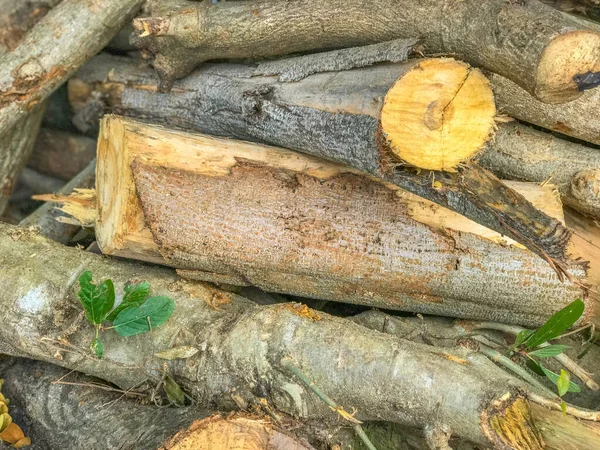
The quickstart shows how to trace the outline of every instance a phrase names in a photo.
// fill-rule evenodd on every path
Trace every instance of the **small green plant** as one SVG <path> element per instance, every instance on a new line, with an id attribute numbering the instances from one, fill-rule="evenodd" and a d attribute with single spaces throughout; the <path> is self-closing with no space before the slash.
<path id="1" fill-rule="evenodd" d="M 544 359 L 556 356 L 566 351 L 570 346 L 549 343 L 550 340 L 560 338 L 571 326 L 577 322 L 584 312 L 584 303 L 578 299 L 553 315 L 546 323 L 536 330 L 523 330 L 517 336 L 512 349 L 515 353 L 527 358 L 527 366 L 538 375 L 546 377 L 556 385 L 559 398 L 569 392 L 580 392 L 580 387 L 570 380 L 570 374 L 563 369 L 559 375 L 547 368 L 540 362 Z M 561 406 L 565 411 L 566 405 L 563 401 Z"/>
<path id="2" fill-rule="evenodd" d="M 93 277 L 90 271 L 85 271 L 79 276 L 80 289 L 78 296 L 85 312 L 86 318 L 95 329 L 95 336 L 90 345 L 90 349 L 98 358 L 102 358 L 104 351 L 104 347 L 99 335 L 102 330 L 114 329 L 119 335 L 127 337 L 150 331 L 166 322 L 174 311 L 174 301 L 167 296 L 159 296 L 149 297 L 151 285 L 147 282 L 133 283 L 127 283 L 124 288 L 124 294 L 122 302 L 113 309 L 115 301 L 115 290 L 112 280 L 105 280 L 96 285 L 92 281 Z M 101 326 L 106 321 L 112 322 L 113 326 L 105 327 Z"/>

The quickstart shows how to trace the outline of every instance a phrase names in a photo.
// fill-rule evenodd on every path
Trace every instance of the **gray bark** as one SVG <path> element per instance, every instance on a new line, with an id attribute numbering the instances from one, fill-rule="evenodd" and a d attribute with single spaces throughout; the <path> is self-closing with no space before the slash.
<path id="1" fill-rule="evenodd" d="M 154 406 L 139 404 L 139 399 L 123 396 L 119 393 L 105 391 L 89 386 L 82 386 L 53 383 L 61 379 L 69 383 L 82 383 L 99 382 L 99 380 L 77 373 L 73 373 L 54 365 L 23 359 L 6 358 L 0 361 L 0 374 L 4 380 L 3 394 L 10 399 L 9 412 L 15 421 L 32 440 L 31 450 L 62 450 L 66 449 L 121 450 L 155 449 L 161 447 L 167 439 L 188 426 L 195 420 L 207 417 L 210 413 L 193 407 L 177 408 L 158 408 Z"/>
<path id="2" fill-rule="evenodd" d="M 511 392 L 507 407 L 518 401 L 514 389 L 525 386 L 479 355 L 460 350 L 453 354 L 467 363 L 460 364 L 436 350 L 369 330 L 342 319 L 320 314 L 320 320 L 305 316 L 291 305 L 257 306 L 242 298 L 201 284 L 179 281 L 167 270 L 112 260 L 56 244 L 33 233 L 0 223 L 0 250 L 3 256 L 0 266 L 0 282 L 5 287 L 0 294 L 0 352 L 51 362 L 105 379 L 127 389 L 147 380 L 155 381 L 165 370 L 203 406 L 209 403 L 225 405 L 233 388 L 243 398 L 265 397 L 275 407 L 302 417 L 329 418 L 333 413 L 309 392 L 304 385 L 281 366 L 281 357 L 288 357 L 321 389 L 343 406 L 358 408 L 357 418 L 361 420 L 385 420 L 419 427 L 437 420 L 449 426 L 455 435 L 486 445 L 515 445 L 511 438 L 492 429 L 482 414 L 496 415 L 489 401 Z M 165 324 L 149 333 L 126 339 L 109 330 L 102 335 L 106 353 L 101 361 L 89 354 L 88 344 L 94 331 L 86 323 L 76 297 L 76 278 L 85 269 L 91 270 L 96 280 L 111 278 L 119 288 L 129 279 L 149 280 L 155 295 L 170 295 L 176 302 L 175 313 Z M 166 361 L 153 357 L 153 353 L 181 345 L 195 346 L 200 352 L 185 360 Z M 537 433 L 521 420 L 512 424 L 532 440 L 531 448 L 540 449 Z M 224 301 L 218 310 L 207 304 L 216 297 Z"/>
<path id="3" fill-rule="evenodd" d="M 396 164 L 378 131 L 379 106 L 386 91 L 402 72 L 402 64 L 362 68 L 351 71 L 318 73 L 295 83 L 279 83 L 275 77 L 254 76 L 256 68 L 250 66 L 230 65 L 206 66 L 175 85 L 171 94 L 158 94 L 148 87 L 158 85 L 154 72 L 139 67 L 135 61 L 102 55 L 81 70 L 70 86 L 71 96 L 75 103 L 85 104 L 95 86 L 113 111 L 131 116 L 147 118 L 170 126 L 183 127 L 210 134 L 269 143 L 343 163 L 373 175 L 457 212 L 521 243 L 548 261 L 556 268 L 565 268 L 565 249 L 570 234 L 560 223 L 537 210 L 521 196 L 508 188 L 489 172 L 470 166 L 463 168 L 456 174 L 423 172 L 419 175 Z M 432 178 L 440 182 L 444 188 L 433 187 Z M 110 71 L 111 83 L 102 85 Z"/>
<path id="4" fill-rule="evenodd" d="M 591 31 L 583 31 L 576 21 L 535 0 L 508 2 L 501 0 L 437 1 L 386 0 L 367 3 L 360 0 L 300 0 L 289 2 L 257 1 L 221 3 L 216 5 L 176 0 L 171 2 L 157 1 L 149 3 L 150 17 L 135 19 L 134 24 L 139 31 L 138 44 L 156 55 L 154 65 L 162 79 L 162 88 L 169 89 L 174 79 L 186 76 L 199 64 L 210 59 L 271 57 L 296 52 L 358 46 L 400 38 L 420 37 L 429 52 L 452 54 L 476 66 L 483 67 L 508 77 L 544 101 L 559 103 L 572 100 L 580 95 L 576 76 L 599 69 L 592 60 L 600 45 L 600 36 Z M 547 61 L 546 52 L 555 45 L 563 50 L 563 38 L 567 38 L 561 60 Z M 575 47 L 577 51 L 566 54 Z"/>
<path id="5" fill-rule="evenodd" d="M 55 6 L 63 0 L 30 0 L 26 1 L 20 0 L 0 0 L 0 54 L 12 51 L 18 46 L 28 31 Z"/>

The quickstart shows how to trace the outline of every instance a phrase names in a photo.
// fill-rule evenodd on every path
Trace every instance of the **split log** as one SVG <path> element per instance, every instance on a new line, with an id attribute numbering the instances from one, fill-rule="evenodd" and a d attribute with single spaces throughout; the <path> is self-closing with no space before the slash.
<path id="1" fill-rule="evenodd" d="M 144 0 L 98 0 L 91 2 L 83 2 L 79 0 L 64 0 L 33 27 L 15 50 L 0 57 L 0 133 L 4 133 L 17 123 L 32 110 L 35 105 L 43 101 L 93 55 L 105 46 L 139 7 Z"/>
<path id="2" fill-rule="evenodd" d="M 375 176 L 450 209 L 523 244 L 558 268 L 568 265 L 565 255 L 569 234 L 561 224 L 533 207 L 526 199 L 507 187 L 491 173 L 471 164 L 459 166 L 457 173 L 415 171 L 399 165 L 381 133 L 379 120 L 382 102 L 387 92 L 409 63 L 338 72 L 317 73 L 294 83 L 282 83 L 272 76 L 259 76 L 264 67 L 220 65 L 206 67 L 177 83 L 170 94 L 156 94 L 157 80 L 153 72 L 139 67 L 135 61 L 105 55 L 98 58 L 84 68 L 69 85 L 70 97 L 75 108 L 82 107 L 95 89 L 104 94 L 106 100 L 115 111 L 129 115 L 146 117 L 161 123 L 193 129 L 204 133 L 273 144 L 343 163 Z M 288 61 L 287 68 L 304 67 L 304 59 L 294 57 Z M 287 65 L 279 60 L 279 68 Z"/>
<path id="3" fill-rule="evenodd" d="M 0 0 L 0 54 L 13 51 L 20 43 L 23 39 L 26 33 L 55 6 L 62 0 L 32 0 L 28 1 L 16 0 Z"/>
<path id="4" fill-rule="evenodd" d="M 527 388 L 517 379 L 503 372 L 487 359 L 468 350 L 442 351 L 372 331 L 343 319 L 299 308 L 291 304 L 261 307 L 234 295 L 201 284 L 179 281 L 168 270 L 112 260 L 57 244 L 28 231 L 0 223 L 0 250 L 4 256 L 0 263 L 0 281 L 5 288 L 0 293 L 0 351 L 54 363 L 100 377 L 127 390 L 147 380 L 153 381 L 166 371 L 200 404 L 231 405 L 232 390 L 246 402 L 263 396 L 274 407 L 298 416 L 335 420 L 330 409 L 315 398 L 302 382 L 289 373 L 281 360 L 286 356 L 323 391 L 347 408 L 356 407 L 358 420 L 384 420 L 417 427 L 440 422 L 454 434 L 485 446 L 530 450 L 562 448 L 563 435 L 582 433 L 588 440 L 579 442 L 577 450 L 591 450 L 595 444 L 598 423 L 566 421 L 561 412 L 536 409 L 533 417 L 523 393 Z M 90 330 L 76 296 L 76 279 L 83 269 L 90 269 L 97 279 L 111 278 L 117 287 L 134 278 L 150 281 L 154 294 L 171 296 L 177 304 L 172 318 L 151 333 L 124 339 L 109 331 L 102 334 L 106 353 L 101 361 L 89 355 Z M 197 354 L 185 360 L 160 361 L 153 353 L 182 345 L 198 348 Z M 535 421 L 542 421 L 544 426 L 536 430 Z M 220 308 L 214 309 L 215 298 L 219 300 Z"/>
<path id="5" fill-rule="evenodd" d="M 581 265 L 570 268 L 574 282 L 561 283 L 556 274 L 532 253 L 513 247 L 504 247 L 469 233 L 480 230 L 472 222 L 404 191 L 360 175 L 356 170 L 283 149 L 174 131 L 113 116 L 104 117 L 99 141 L 97 199 L 82 211 L 80 199 L 54 198 L 67 203 L 65 211 L 96 227 L 96 236 L 101 250 L 107 254 L 172 265 L 188 278 L 238 285 L 254 285 L 268 291 L 410 311 L 462 317 L 476 317 L 512 323 L 540 324 L 553 312 L 578 297 L 589 297 L 580 284 L 585 274 Z M 539 203 L 557 204 L 552 192 Z M 588 311 L 595 316 L 591 300 Z"/>
<path id="6" fill-rule="evenodd" d="M 133 23 L 139 32 L 139 46 L 155 54 L 154 65 L 161 77 L 161 90 L 169 90 L 175 78 L 187 76 L 198 64 L 211 59 L 272 57 L 296 52 L 356 46 L 402 38 L 420 37 L 428 52 L 454 54 L 460 59 L 510 78 L 541 100 L 550 103 L 562 103 L 576 99 L 584 89 L 594 87 L 599 83 L 587 85 L 582 76 L 600 70 L 597 54 L 600 48 L 600 34 L 580 27 L 577 23 L 559 12 L 535 0 L 524 2 L 506 2 L 502 0 L 447 2 L 428 0 L 419 2 L 386 0 L 368 4 L 358 0 L 272 2 L 268 1 L 237 2 L 215 6 L 178 0 L 162 1 L 149 2 L 149 17 L 135 19 Z"/>
<path id="7" fill-rule="evenodd" d="M 48 129 L 41 129 L 37 137 L 33 151 L 27 163 L 27 166 L 36 170 L 41 173 L 55 177 L 65 181 L 69 181 L 78 174 L 94 159 L 96 152 L 96 140 L 84 136 Z"/>
<path id="8" fill-rule="evenodd" d="M 549 133 L 544 133 L 516 123 L 509 123 L 501 126 L 495 136 L 494 140 L 481 155 L 479 163 L 503 179 L 528 181 L 542 183 L 549 181 L 558 188 L 563 203 L 586 214 L 600 218 L 600 150 L 561 139 Z"/>
<path id="9" fill-rule="evenodd" d="M 77 224 L 73 224 L 66 215 L 62 213 L 50 203 L 45 203 L 38 208 L 19 223 L 20 227 L 37 227 L 40 234 L 48 238 L 63 244 L 68 244 L 75 235 L 82 228 Z M 96 163 L 94 159 L 89 165 L 61 189 L 58 192 L 59 195 L 67 195 L 71 194 L 77 189 L 86 189 L 94 187 Z"/>

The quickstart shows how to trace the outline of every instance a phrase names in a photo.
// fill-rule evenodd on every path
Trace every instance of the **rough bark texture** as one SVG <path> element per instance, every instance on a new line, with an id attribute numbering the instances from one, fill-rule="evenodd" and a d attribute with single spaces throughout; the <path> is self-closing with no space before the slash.
<path id="1" fill-rule="evenodd" d="M 357 46 L 399 38 L 421 38 L 428 51 L 435 53 L 451 53 L 470 63 L 509 77 L 540 99 L 554 103 L 570 101 L 581 95 L 580 89 L 591 87 L 578 82 L 581 75 L 600 70 L 600 65 L 596 59 L 600 43 L 600 34 L 584 29 L 561 13 L 535 0 L 508 2 L 501 0 L 473 1 L 380 1 L 368 4 L 358 0 L 272 2 L 266 1 L 236 2 L 213 5 L 176 0 L 166 3 L 162 1 L 150 2 L 150 17 L 135 19 L 134 25 L 139 31 L 139 46 L 156 54 L 154 65 L 162 79 L 161 88 L 170 89 L 174 79 L 186 76 L 201 62 L 218 58 L 252 58 L 269 57 L 303 51 Z"/>
<path id="2" fill-rule="evenodd" d="M 504 179 L 538 182 L 550 182 L 558 188 L 563 203 L 582 212 L 600 218 L 600 151 L 586 146 L 561 139 L 551 134 L 541 132 L 517 123 L 509 123 L 501 126 L 495 136 L 493 142 L 489 144 L 478 160 L 480 164 Z"/>
<path id="3" fill-rule="evenodd" d="M 38 128 L 39 128 L 45 108 L 44 105 L 38 105 L 26 116 L 5 132 L 0 131 L 0 214 L 4 211 L 14 187 L 18 176 L 26 161 L 33 149 Z"/>
<path id="4" fill-rule="evenodd" d="M 121 394 L 98 389 L 90 385 L 84 386 L 53 383 L 61 379 L 68 383 L 90 383 L 99 381 L 46 363 L 22 359 L 8 358 L 0 361 L 0 374 L 5 381 L 3 394 L 10 399 L 10 412 L 32 442 L 31 450 L 100 449 L 123 450 L 156 449 L 176 433 L 190 425 L 193 421 L 211 414 L 193 407 L 183 408 L 158 408 L 153 405 L 140 405 L 138 398 L 120 398 Z"/>
<path id="5" fill-rule="evenodd" d="M 83 170 L 95 156 L 96 152 L 96 140 L 87 137 L 59 131 L 47 129 L 41 129 L 37 137 L 33 151 L 27 163 L 27 166 L 36 170 L 41 173 L 59 178 L 65 181 L 69 181 Z"/>
<path id="6" fill-rule="evenodd" d="M 242 285 L 251 284 L 270 291 L 397 309 L 464 317 L 484 317 L 498 321 L 539 324 L 553 311 L 585 293 L 578 285 L 560 282 L 554 272 L 539 258 L 527 251 L 495 244 L 472 234 L 453 231 L 453 218 L 434 205 L 417 201 L 405 191 L 394 190 L 351 169 L 282 149 L 179 132 L 109 115 L 103 119 L 99 148 L 96 235 L 103 252 L 176 266 L 185 277 Z M 584 273 L 574 267 L 571 275 L 579 279 Z"/>
<path id="7" fill-rule="evenodd" d="M 209 134 L 266 142 L 343 163 L 378 177 L 420 196 L 447 207 L 477 222 L 514 239 L 560 268 L 564 263 L 569 234 L 561 224 L 542 213 L 488 172 L 471 166 L 460 168 L 458 173 L 424 172 L 419 174 L 396 164 L 379 131 L 378 115 L 383 97 L 402 71 L 403 64 L 358 69 L 350 71 L 314 74 L 297 83 L 280 83 L 273 77 L 253 77 L 255 67 L 234 65 L 218 65 L 206 67 L 177 83 L 170 94 L 156 94 L 157 79 L 152 72 L 138 67 L 136 61 L 102 56 L 86 66 L 70 84 L 70 96 L 74 106 L 83 108 L 95 88 L 102 93 L 113 110 L 128 115 L 149 118 L 160 123 L 194 129 Z M 110 81 L 104 82 L 110 73 Z"/>
<path id="8" fill-rule="evenodd" d="M 357 419 L 392 421 L 418 427 L 435 422 L 447 424 L 454 434 L 484 445 L 493 445 L 502 449 L 542 449 L 542 444 L 525 400 L 514 390 L 525 388 L 518 380 L 506 374 L 484 358 L 465 349 L 449 352 L 397 339 L 332 316 L 310 312 L 290 304 L 263 307 L 254 305 L 242 298 L 204 285 L 179 281 L 167 270 L 116 261 L 60 245 L 27 231 L 0 223 L 0 249 L 4 257 L 1 262 L 0 281 L 5 288 L 0 293 L 0 351 L 54 363 L 102 378 L 126 389 L 147 380 L 156 381 L 165 370 L 202 405 L 213 402 L 223 405 L 233 392 L 245 399 L 264 397 L 275 407 L 302 417 L 329 418 L 334 414 L 281 365 L 281 358 L 287 356 L 321 389 L 346 408 L 357 407 Z M 103 333 L 105 353 L 101 361 L 90 355 L 88 345 L 93 332 L 85 320 L 76 296 L 76 278 L 85 269 L 91 270 L 97 280 L 111 278 L 117 287 L 132 279 L 149 280 L 154 294 L 171 296 L 177 304 L 173 316 L 162 326 L 150 333 L 123 339 L 110 330 Z M 195 346 L 200 352 L 185 360 L 166 361 L 153 357 L 153 353 L 181 345 Z M 555 426 L 550 423 L 540 430 L 544 439 L 550 439 Z M 514 434 L 508 435 L 495 425 L 499 422 L 511 426 Z M 219 310 L 211 306 L 216 299 L 220 300 Z M 553 420 L 563 421 L 560 411 Z"/>
<path id="9" fill-rule="evenodd" d="M 82 227 L 64 221 L 65 215 L 58 210 L 50 203 L 45 203 L 18 224 L 23 227 L 37 227 L 40 234 L 48 238 L 66 245 Z M 68 195 L 78 188 L 90 188 L 94 186 L 96 164 L 94 159 L 89 165 L 61 189 L 58 193 L 60 195 Z"/>
<path id="10" fill-rule="evenodd" d="M 0 57 L 0 133 L 4 133 L 21 120 L 37 104 L 43 101 L 85 62 L 108 42 L 139 7 L 144 0 L 64 0 L 47 14 L 27 35 L 15 50 Z"/>
<path id="11" fill-rule="evenodd" d="M 560 105 L 552 105 L 543 103 L 537 100 L 510 80 L 499 75 L 487 73 L 494 91 L 497 106 L 499 111 L 523 121 L 595 144 L 600 145 L 600 122 L 595 118 L 600 117 L 600 90 L 596 89 L 586 92 L 579 98 L 571 102 Z"/>
<path id="12" fill-rule="evenodd" d="M 23 39 L 26 33 L 54 7 L 62 0 L 0 0 L 0 54 L 13 51 L 20 43 Z"/>

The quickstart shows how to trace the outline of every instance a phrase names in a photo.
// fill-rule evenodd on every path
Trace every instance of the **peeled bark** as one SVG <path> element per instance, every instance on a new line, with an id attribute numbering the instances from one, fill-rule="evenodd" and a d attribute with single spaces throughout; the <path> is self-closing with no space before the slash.
<path id="1" fill-rule="evenodd" d="M 38 208 L 19 223 L 20 227 L 37 227 L 40 234 L 48 238 L 63 244 L 68 244 L 75 235 L 82 228 L 67 219 L 66 215 L 62 213 L 50 203 L 45 203 Z M 84 189 L 93 187 L 95 180 L 95 172 L 96 164 L 94 159 L 88 166 L 69 182 L 62 187 L 58 192 L 59 195 L 68 195 L 72 193 L 77 189 Z"/>
<path id="2" fill-rule="evenodd" d="M 27 166 L 36 170 L 41 173 L 61 179 L 65 181 L 69 181 L 78 174 L 94 159 L 96 152 L 96 141 L 90 138 L 70 133 L 47 129 L 41 129 L 37 137 L 33 151 L 27 163 Z"/>
<path id="3" fill-rule="evenodd" d="M 317 73 L 294 83 L 283 83 L 271 76 L 260 76 L 261 66 L 218 65 L 206 67 L 177 83 L 170 94 L 156 94 L 157 80 L 151 71 L 139 67 L 135 61 L 103 56 L 85 67 L 69 85 L 70 97 L 75 108 L 82 108 L 95 90 L 103 95 L 114 111 L 180 127 L 189 128 L 209 134 L 270 143 L 346 164 L 448 208 L 521 243 L 545 259 L 560 272 L 569 264 L 565 255 L 570 233 L 559 223 L 541 212 L 489 172 L 471 164 L 459 167 L 457 173 L 415 171 L 399 165 L 381 133 L 379 120 L 382 100 L 390 86 L 402 75 L 407 63 L 339 72 Z M 297 67 L 303 63 L 296 58 L 290 58 L 288 67 Z M 286 65 L 279 61 L 280 68 Z"/>
<path id="4" fill-rule="evenodd" d="M 18 47 L 11 52 L 0 57 L 0 134 L 10 129 L 31 111 L 33 107 L 43 101 L 93 55 L 105 46 L 106 44 L 141 5 L 144 0 L 98 0 L 92 1 L 64 0 L 47 14 L 26 36 Z"/>
<path id="5" fill-rule="evenodd" d="M 290 304 L 263 307 L 254 305 L 242 298 L 202 284 L 178 281 L 169 270 L 111 260 L 52 242 L 33 233 L 0 223 L 0 250 L 4 257 L 0 263 L 0 281 L 5 288 L 0 293 L 0 351 L 54 363 L 99 377 L 127 389 L 147 380 L 154 382 L 166 371 L 201 405 L 231 405 L 231 390 L 247 402 L 262 396 L 275 408 L 300 416 L 334 420 L 334 413 L 282 366 L 282 357 L 287 357 L 323 391 L 347 408 L 356 407 L 358 420 L 383 420 L 421 427 L 429 423 L 444 423 L 455 435 L 486 446 L 516 449 L 542 449 L 542 439 L 552 443 L 553 435 L 582 429 L 592 441 L 597 424 L 581 422 L 566 427 L 561 413 L 541 415 L 545 426 L 538 431 L 523 393 L 524 385 L 495 366 L 488 360 L 465 349 L 448 352 L 405 341 L 370 330 L 343 319 L 309 311 Z M 118 287 L 130 280 L 149 280 L 154 295 L 168 295 L 176 301 L 175 313 L 165 324 L 149 333 L 124 339 L 109 330 L 101 334 L 106 352 L 101 360 L 90 355 L 88 346 L 94 330 L 87 324 L 76 296 L 76 278 L 85 269 L 91 270 L 97 280 L 111 278 Z M 160 360 L 152 355 L 157 352 L 181 345 L 196 347 L 199 353 L 184 360 Z M 217 310 L 213 305 L 216 298 L 221 302 Z"/>
<path id="6" fill-rule="evenodd" d="M 535 0 L 520 2 L 506 2 L 502 0 L 443 2 L 437 0 L 413 1 L 380 1 L 367 4 L 359 0 L 271 2 L 267 1 L 237 2 L 213 5 L 177 0 L 171 2 L 157 1 L 149 3 L 150 16 L 133 20 L 139 34 L 139 46 L 155 54 L 154 65 L 161 77 L 161 88 L 168 91 L 175 79 L 186 76 L 199 64 L 207 60 L 227 58 L 263 58 L 304 51 L 357 46 L 394 39 L 420 37 L 428 52 L 454 54 L 465 61 L 509 77 L 538 98 L 548 103 L 561 103 L 577 99 L 583 89 L 594 87 L 581 81 L 582 74 L 600 71 L 597 54 L 600 48 L 600 34 L 580 27 L 566 16 Z"/>
<path id="7" fill-rule="evenodd" d="M 401 190 L 360 175 L 356 170 L 282 149 L 174 131 L 108 115 L 103 121 L 99 143 L 97 197 L 82 211 L 83 201 L 66 199 L 65 211 L 96 227 L 97 242 L 104 253 L 172 265 L 188 278 L 239 285 L 254 285 L 269 291 L 410 311 L 540 325 L 554 311 L 588 292 L 580 287 L 584 271 L 575 265 L 570 271 L 576 282 L 561 282 L 553 271 L 532 253 L 469 234 L 480 231 L 476 224 Z M 541 196 L 540 204 L 557 203 L 551 190 L 549 197 Z M 589 304 L 589 318 L 595 316 L 593 303 Z M 503 241 L 485 230 L 489 239 Z"/>
<path id="8" fill-rule="evenodd" d="M 528 181 L 541 183 L 549 182 L 557 187 L 564 204 L 594 217 L 600 217 L 600 150 L 561 139 L 551 134 L 541 132 L 517 123 L 509 123 L 501 126 L 495 136 L 493 142 L 489 144 L 479 159 L 480 164 L 504 179 Z"/>

